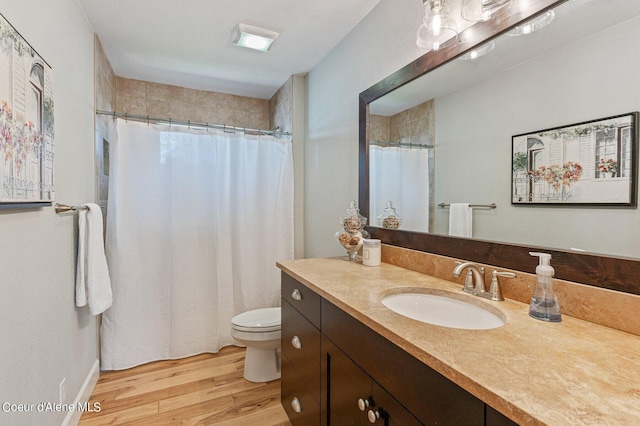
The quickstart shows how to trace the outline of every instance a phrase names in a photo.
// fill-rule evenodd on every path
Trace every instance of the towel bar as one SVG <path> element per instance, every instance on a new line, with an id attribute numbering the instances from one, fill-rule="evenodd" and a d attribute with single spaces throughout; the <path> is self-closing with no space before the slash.
<path id="1" fill-rule="evenodd" d="M 497 208 L 497 207 L 496 203 L 492 203 L 490 204 L 470 204 L 469 207 L 476 208 L 488 208 L 493 209 Z M 450 204 L 441 203 L 437 205 L 442 208 L 449 207 L 450 207 Z"/>
<path id="2" fill-rule="evenodd" d="M 59 214 L 71 211 L 75 211 L 83 207 L 81 206 L 73 206 L 64 204 L 56 203 L 54 206 L 55 212 Z"/>

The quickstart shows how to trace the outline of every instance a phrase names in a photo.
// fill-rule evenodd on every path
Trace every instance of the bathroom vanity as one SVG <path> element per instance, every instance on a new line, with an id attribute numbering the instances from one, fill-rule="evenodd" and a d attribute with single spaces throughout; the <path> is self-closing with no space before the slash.
<path id="1" fill-rule="evenodd" d="M 566 316 L 562 323 L 549 324 L 528 317 L 528 305 L 510 300 L 500 302 L 476 301 L 500 313 L 505 320 L 504 326 L 486 330 L 467 330 L 438 326 L 413 320 L 388 309 L 380 301 L 385 295 L 410 291 L 439 292 L 473 300 L 474 296 L 464 294 L 458 284 L 385 263 L 374 269 L 338 258 L 297 260 L 277 263 L 282 272 L 282 404 L 294 425 L 362 424 L 417 425 L 422 424 L 461 425 L 568 424 L 633 424 L 640 421 L 640 337 Z"/>

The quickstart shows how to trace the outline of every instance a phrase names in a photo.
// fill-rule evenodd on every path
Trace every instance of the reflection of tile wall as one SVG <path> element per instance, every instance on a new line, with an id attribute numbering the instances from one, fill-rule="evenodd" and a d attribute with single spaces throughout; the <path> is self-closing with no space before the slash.
<path id="1" fill-rule="evenodd" d="M 116 110 L 134 115 L 141 115 L 162 118 L 172 118 L 178 120 L 187 120 L 204 123 L 221 124 L 232 126 L 263 129 L 269 129 L 269 100 L 260 99 L 192 89 L 118 77 L 116 77 Z"/>
<path id="2" fill-rule="evenodd" d="M 391 118 L 387 116 L 374 115 L 370 115 L 369 126 L 369 136 L 370 140 L 378 141 L 383 142 L 389 142 L 391 137 Z"/>
<path id="3" fill-rule="evenodd" d="M 368 124 L 369 126 L 369 136 L 370 140 L 385 142 L 424 144 L 432 144 L 435 137 L 434 99 L 391 116 L 370 115 Z"/>
<path id="4" fill-rule="evenodd" d="M 435 136 L 434 103 L 433 99 L 410 109 L 401 112 L 391 117 L 390 136 L 392 141 L 396 142 L 409 143 L 432 144 Z"/>
<path id="5" fill-rule="evenodd" d="M 370 114 L 367 123 L 370 141 L 404 143 L 435 145 L 435 115 L 434 100 L 432 99 L 421 104 L 391 116 L 383 116 Z M 429 203 L 430 209 L 428 230 L 433 231 L 435 223 L 435 156 L 432 152 L 429 156 Z"/>

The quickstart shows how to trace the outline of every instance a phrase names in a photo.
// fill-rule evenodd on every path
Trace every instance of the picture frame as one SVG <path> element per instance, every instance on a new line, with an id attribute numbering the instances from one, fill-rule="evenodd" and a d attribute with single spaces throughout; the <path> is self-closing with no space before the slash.
<path id="1" fill-rule="evenodd" d="M 15 208 L 36 208 L 51 205 L 55 198 L 54 177 L 54 125 L 53 72 L 51 67 L 8 21 L 4 16 L 0 14 L 0 209 Z"/>
<path id="2" fill-rule="evenodd" d="M 512 205 L 548 205 L 637 207 L 638 141 L 638 111 L 624 114 L 516 135 L 512 137 Z"/>

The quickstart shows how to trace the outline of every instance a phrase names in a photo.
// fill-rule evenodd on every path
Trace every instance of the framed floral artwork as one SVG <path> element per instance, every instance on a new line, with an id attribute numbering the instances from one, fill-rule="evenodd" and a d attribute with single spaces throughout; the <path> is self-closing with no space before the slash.
<path id="1" fill-rule="evenodd" d="M 534 204 L 557 205 L 637 206 L 638 142 L 638 112 L 625 114 L 554 128 L 512 136 L 512 205 Z"/>
<path id="2" fill-rule="evenodd" d="M 55 192 L 53 181 L 54 151 L 53 71 L 45 61 L 2 15 L 0 15 L 0 203 L 0 208 L 15 207 L 19 208 L 49 206 L 54 199 Z"/>

